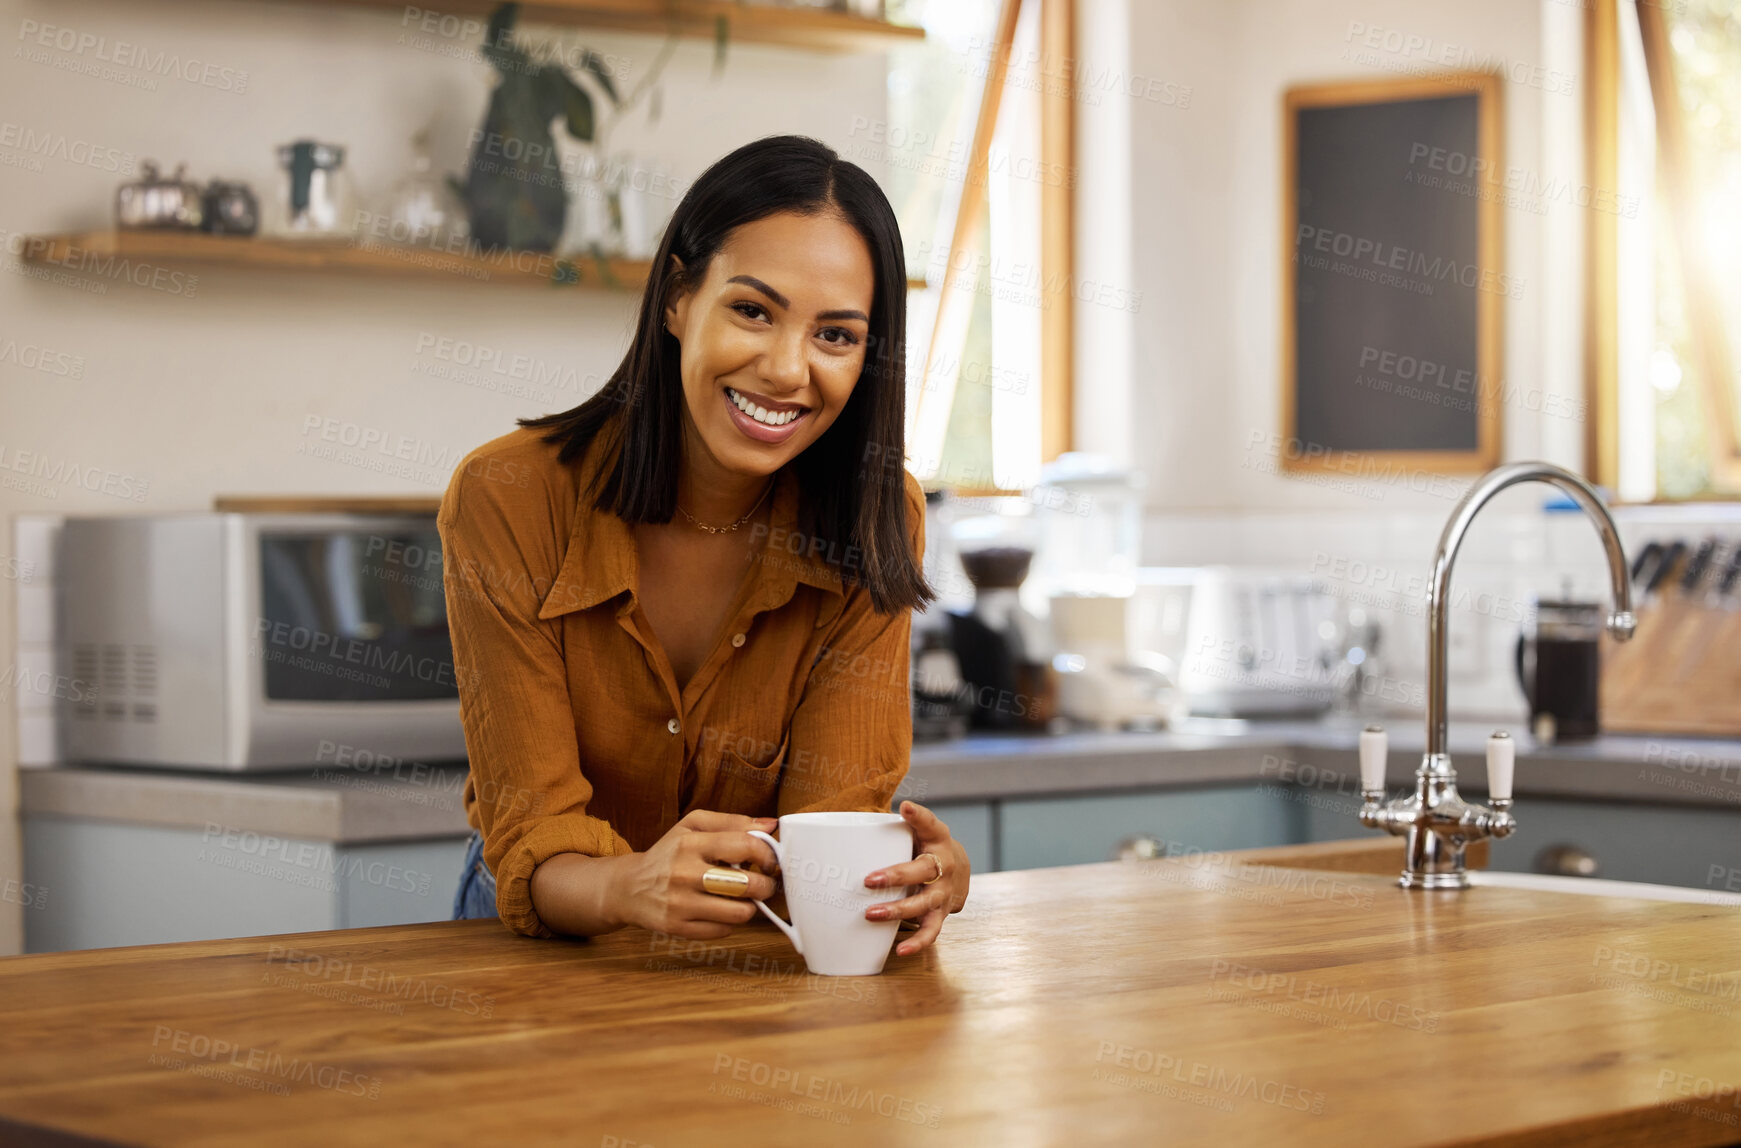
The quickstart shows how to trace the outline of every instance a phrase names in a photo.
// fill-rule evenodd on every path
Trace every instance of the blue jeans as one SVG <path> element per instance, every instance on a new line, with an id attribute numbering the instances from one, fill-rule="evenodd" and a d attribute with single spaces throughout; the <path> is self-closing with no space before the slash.
<path id="1" fill-rule="evenodd" d="M 496 905 L 496 881 L 483 859 L 483 837 L 474 830 L 469 838 L 463 867 L 454 900 L 453 919 L 493 918 L 498 915 Z"/>

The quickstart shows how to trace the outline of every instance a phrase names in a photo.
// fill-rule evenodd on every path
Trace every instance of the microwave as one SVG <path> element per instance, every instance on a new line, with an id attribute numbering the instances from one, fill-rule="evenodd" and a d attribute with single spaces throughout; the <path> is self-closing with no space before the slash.
<path id="1" fill-rule="evenodd" d="M 57 556 L 56 642 L 62 671 L 82 688 L 63 691 L 56 717 L 68 761 L 223 771 L 310 769 L 358 760 L 458 760 L 466 757 L 441 572 L 441 544 L 433 514 L 273 513 L 206 512 L 141 516 L 68 517 L 63 523 Z"/>

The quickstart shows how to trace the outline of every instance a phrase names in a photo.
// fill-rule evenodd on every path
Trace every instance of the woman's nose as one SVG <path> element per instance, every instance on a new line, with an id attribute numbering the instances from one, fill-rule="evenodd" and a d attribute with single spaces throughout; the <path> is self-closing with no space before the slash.
<path id="1" fill-rule="evenodd" d="M 796 333 L 777 337 L 761 358 L 759 365 L 759 375 L 769 383 L 788 389 L 797 389 L 806 382 L 808 371 L 801 334 Z"/>

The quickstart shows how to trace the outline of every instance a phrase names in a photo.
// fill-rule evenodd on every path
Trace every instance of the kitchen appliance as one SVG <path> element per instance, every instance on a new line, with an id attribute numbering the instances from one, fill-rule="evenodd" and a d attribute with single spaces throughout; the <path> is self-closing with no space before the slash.
<path id="1" fill-rule="evenodd" d="M 942 490 L 925 491 L 925 549 L 922 572 L 937 597 L 926 607 L 913 611 L 910 645 L 912 652 L 910 687 L 912 702 L 913 737 L 916 741 L 939 740 L 963 736 L 968 731 L 972 702 L 961 673 L 960 660 L 950 642 L 953 630 L 952 609 L 964 610 L 971 606 L 971 588 L 956 556 L 953 539 L 953 513 L 948 492 Z"/>
<path id="2" fill-rule="evenodd" d="M 1129 617 L 1134 601 L 1131 596 L 1060 595 L 1052 597 L 1050 617 L 1053 638 L 1058 650 L 1052 662 L 1057 674 L 1058 712 L 1067 719 L 1105 729 L 1163 727 L 1182 714 L 1181 699 L 1172 677 L 1174 665 L 1168 658 L 1152 651 L 1132 652 Z"/>
<path id="3" fill-rule="evenodd" d="M 1022 605 L 1020 591 L 1034 557 L 1032 520 L 1009 514 L 990 514 L 955 522 L 953 532 L 962 568 L 976 591 L 971 611 L 949 614 L 949 644 L 958 658 L 963 684 L 972 703 L 971 721 L 974 728 L 1001 729 L 1019 728 L 1044 729 L 1055 714 L 1056 694 L 1051 645 L 1044 625 Z"/>
<path id="4" fill-rule="evenodd" d="M 280 237 L 341 238 L 353 233 L 356 199 L 349 172 L 344 163 L 346 153 L 342 146 L 309 140 L 302 140 L 278 147 L 277 155 L 281 170 L 269 232 Z"/>
<path id="5" fill-rule="evenodd" d="M 968 732 L 972 703 L 964 684 L 959 659 L 950 645 L 948 625 L 919 628 L 917 615 L 911 641 L 914 650 L 910 687 L 912 703 L 912 735 L 915 741 L 934 741 L 964 736 Z"/>
<path id="6" fill-rule="evenodd" d="M 1206 573 L 1202 567 L 1139 567 L 1136 573 L 1136 583 L 1126 615 L 1128 648 L 1135 654 L 1161 658 L 1176 676 L 1187 651 L 1193 594 L 1197 580 Z"/>
<path id="7" fill-rule="evenodd" d="M 207 513 L 71 518 L 64 523 L 57 560 L 59 657 L 74 678 L 93 687 L 67 693 L 59 704 L 63 743 L 71 761 L 228 771 L 316 767 L 361 753 L 422 761 L 463 760 L 465 749 L 443 594 L 441 545 L 433 515 Z"/>
<path id="8" fill-rule="evenodd" d="M 1599 603 L 1562 600 L 1544 600 L 1536 602 L 1534 628 L 1519 634 L 1515 649 L 1515 666 L 1518 682 L 1530 707 L 1531 728 L 1537 740 L 1545 743 L 1592 738 L 1599 732 L 1599 653 L 1605 613 Z"/>
<path id="9" fill-rule="evenodd" d="M 120 185 L 116 193 L 115 210 L 117 228 L 126 229 L 199 230 L 203 217 L 203 201 L 200 186 L 185 179 L 186 165 L 179 165 L 172 176 L 164 179 L 154 161 L 142 161 L 140 178 Z"/>
<path id="10" fill-rule="evenodd" d="M 1056 594 L 1129 596 L 1134 590 L 1141 549 L 1143 476 L 1101 455 L 1083 452 L 1064 452 L 1042 469 L 1040 483 L 1028 493 L 1038 534 L 1032 581 L 1037 599 L 1043 601 Z"/>
<path id="11" fill-rule="evenodd" d="M 1321 714 L 1332 708 L 1350 673 L 1340 639 L 1336 600 L 1324 581 L 1298 573 L 1218 566 L 1197 568 L 1191 577 L 1184 645 L 1177 679 L 1192 713 L 1222 717 Z"/>

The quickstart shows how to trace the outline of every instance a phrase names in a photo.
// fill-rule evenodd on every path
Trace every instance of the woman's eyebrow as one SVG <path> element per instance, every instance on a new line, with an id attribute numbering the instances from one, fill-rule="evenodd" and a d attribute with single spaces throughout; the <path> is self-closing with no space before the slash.
<path id="1" fill-rule="evenodd" d="M 764 282 L 750 275 L 739 275 L 729 278 L 726 282 L 747 285 L 761 292 L 783 309 L 790 308 L 790 302 L 788 298 Z M 817 320 L 860 320 L 868 323 L 869 318 L 864 312 L 854 309 L 840 309 L 818 313 Z"/>
<path id="2" fill-rule="evenodd" d="M 764 282 L 750 275 L 739 275 L 729 278 L 727 282 L 747 285 L 761 292 L 782 308 L 789 308 L 790 302 L 788 298 Z"/>

